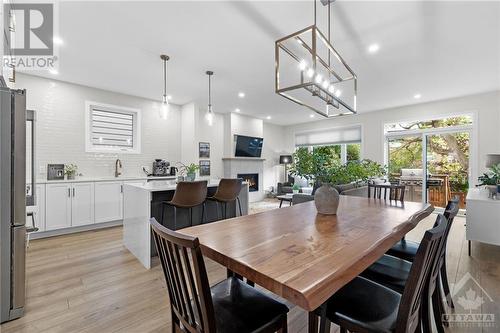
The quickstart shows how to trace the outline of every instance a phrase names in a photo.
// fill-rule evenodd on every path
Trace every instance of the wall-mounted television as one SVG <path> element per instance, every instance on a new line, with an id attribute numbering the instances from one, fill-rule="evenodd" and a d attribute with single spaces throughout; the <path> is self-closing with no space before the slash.
<path id="1" fill-rule="evenodd" d="M 263 138 L 256 137 L 252 137 L 240 135 L 235 135 L 235 140 L 236 146 L 235 153 L 235 157 L 261 157 L 263 142 Z"/>

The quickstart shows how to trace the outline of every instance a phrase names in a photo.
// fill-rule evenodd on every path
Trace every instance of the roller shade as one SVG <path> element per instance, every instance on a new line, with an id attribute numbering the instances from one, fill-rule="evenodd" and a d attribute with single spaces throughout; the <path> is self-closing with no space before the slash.
<path id="1" fill-rule="evenodd" d="M 117 146 L 125 148 L 132 148 L 134 144 L 134 118 L 133 114 L 114 110 L 110 110 L 96 105 L 91 105 L 91 141 L 93 145 L 100 146 Z"/>
<path id="2" fill-rule="evenodd" d="M 351 127 L 334 128 L 315 131 L 304 132 L 300 133 L 296 133 L 295 138 L 295 145 L 299 147 L 302 146 L 330 145 L 352 143 L 356 143 L 361 142 L 361 126 L 349 126 Z"/>

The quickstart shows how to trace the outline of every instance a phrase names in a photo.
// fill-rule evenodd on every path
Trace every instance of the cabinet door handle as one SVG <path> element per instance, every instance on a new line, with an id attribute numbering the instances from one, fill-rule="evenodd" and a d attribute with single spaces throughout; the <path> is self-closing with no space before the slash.
<path id="1" fill-rule="evenodd" d="M 71 190 L 72 189 L 68 188 L 68 197 L 71 197 Z"/>
<path id="2" fill-rule="evenodd" d="M 123 193 L 123 185 L 121 185 L 121 193 Z"/>
<path id="3" fill-rule="evenodd" d="M 75 197 L 75 188 L 73 188 L 73 197 Z"/>

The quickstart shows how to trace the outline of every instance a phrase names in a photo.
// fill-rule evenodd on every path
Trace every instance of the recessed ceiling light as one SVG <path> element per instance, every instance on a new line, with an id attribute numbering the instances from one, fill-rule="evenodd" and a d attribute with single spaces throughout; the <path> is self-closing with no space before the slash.
<path id="1" fill-rule="evenodd" d="M 56 45 L 60 45 L 64 44 L 63 40 L 59 37 L 53 37 L 53 43 Z"/>
<path id="2" fill-rule="evenodd" d="M 271 119 L 271 116 L 267 116 L 266 119 L 269 120 Z"/>
<path id="3" fill-rule="evenodd" d="M 236 107 L 235 112 L 240 113 L 241 111 L 238 107 L 237 109 Z"/>
<path id="4" fill-rule="evenodd" d="M 238 95 L 239 98 L 244 98 L 245 97 L 245 93 L 243 92 L 239 92 Z"/>
<path id="5" fill-rule="evenodd" d="M 50 68 L 49 73 L 55 75 L 59 74 L 59 72 L 55 69 L 51 69 Z"/>
<path id="6" fill-rule="evenodd" d="M 416 99 L 420 99 L 421 98 L 421 94 L 419 93 L 418 93 L 413 96 L 415 100 Z"/>
<path id="7" fill-rule="evenodd" d="M 368 52 L 374 54 L 372 53 L 376 53 L 378 52 L 380 48 L 379 44 L 374 43 L 374 44 L 369 45 L 368 50 Z"/>
<path id="8" fill-rule="evenodd" d="M 313 118 L 315 117 L 314 114 L 309 114 L 311 115 L 308 117 Z"/>
<path id="9" fill-rule="evenodd" d="M 172 99 L 172 96 L 171 95 L 167 95 L 167 99 L 170 100 Z"/>

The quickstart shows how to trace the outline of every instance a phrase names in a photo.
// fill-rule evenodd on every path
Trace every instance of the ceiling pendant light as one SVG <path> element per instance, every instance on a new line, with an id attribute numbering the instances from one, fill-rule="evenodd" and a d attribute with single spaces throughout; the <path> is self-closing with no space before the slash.
<path id="1" fill-rule="evenodd" d="M 317 26 L 317 0 L 313 0 L 314 6 L 314 24 L 280 39 L 275 42 L 275 92 L 280 95 L 300 105 L 304 106 L 325 117 L 331 117 L 356 113 L 357 85 L 357 76 L 333 46 L 331 38 L 331 4 L 336 0 L 320 0 L 323 5 L 328 6 L 327 19 L 328 35 L 323 34 Z"/>
<path id="2" fill-rule="evenodd" d="M 214 114 L 212 109 L 211 98 L 211 76 L 215 73 L 212 71 L 206 71 L 206 73 L 208 76 L 208 105 L 207 112 L 205 117 L 207 121 L 209 126 L 212 126 L 213 124 L 214 118 Z"/>
<path id="3" fill-rule="evenodd" d="M 160 108 L 160 118 L 167 120 L 170 109 L 169 100 L 167 93 L 167 62 L 170 58 L 166 55 L 160 55 L 160 57 L 163 62 L 163 84 L 164 82 L 163 89 L 162 104 Z"/>

